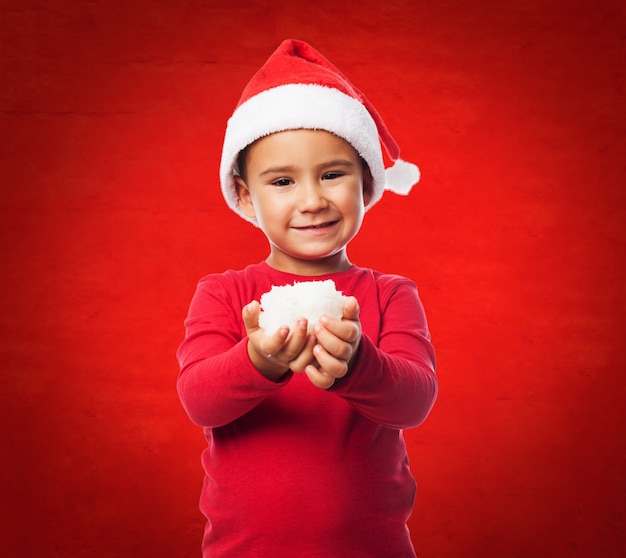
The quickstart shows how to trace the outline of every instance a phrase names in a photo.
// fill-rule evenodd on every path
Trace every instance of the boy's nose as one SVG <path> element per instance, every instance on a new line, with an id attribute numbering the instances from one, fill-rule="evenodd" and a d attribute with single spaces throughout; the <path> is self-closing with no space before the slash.
<path id="1" fill-rule="evenodd" d="M 323 194 L 323 190 L 317 181 L 311 180 L 300 183 L 299 191 L 299 205 L 298 209 L 302 212 L 311 212 L 318 211 L 326 207 L 328 203 Z"/>

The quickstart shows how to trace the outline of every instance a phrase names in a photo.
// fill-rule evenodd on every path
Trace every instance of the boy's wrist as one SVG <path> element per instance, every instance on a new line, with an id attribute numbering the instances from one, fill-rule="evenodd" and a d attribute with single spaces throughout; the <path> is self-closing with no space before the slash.
<path id="1" fill-rule="evenodd" d="M 281 380 L 289 370 L 289 369 L 272 362 L 262 355 L 257 352 L 249 339 L 247 345 L 247 350 L 249 358 L 254 367 L 264 376 L 270 380 L 276 382 Z"/>

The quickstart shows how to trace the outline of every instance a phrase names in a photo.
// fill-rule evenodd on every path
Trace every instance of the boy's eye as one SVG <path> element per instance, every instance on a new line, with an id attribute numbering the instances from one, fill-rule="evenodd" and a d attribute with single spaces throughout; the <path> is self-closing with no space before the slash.
<path id="1" fill-rule="evenodd" d="M 273 185 L 278 186 L 282 186 L 282 187 L 290 185 L 292 182 L 292 180 L 287 178 L 281 178 L 272 182 Z"/>
<path id="2" fill-rule="evenodd" d="M 326 180 L 331 180 L 339 178 L 344 174 L 340 172 L 328 172 L 323 175 L 323 179 Z"/>

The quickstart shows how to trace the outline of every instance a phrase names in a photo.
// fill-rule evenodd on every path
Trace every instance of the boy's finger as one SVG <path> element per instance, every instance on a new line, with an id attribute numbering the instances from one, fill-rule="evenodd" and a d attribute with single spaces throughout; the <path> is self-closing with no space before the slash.
<path id="1" fill-rule="evenodd" d="M 353 343 L 359 338 L 360 332 L 360 325 L 352 321 L 342 321 L 324 316 L 320 319 L 320 323 L 315 329 L 315 333 L 321 343 L 326 347 L 330 349 L 330 352 L 334 352 L 330 346 L 335 342 L 342 342 Z"/>
<path id="2" fill-rule="evenodd" d="M 313 385 L 322 389 L 329 389 L 335 383 L 335 378 L 326 373 L 319 370 L 313 365 L 308 365 L 304 371 L 309 379 Z"/>
<path id="3" fill-rule="evenodd" d="M 302 350 L 293 360 L 289 361 L 289 367 L 292 371 L 297 372 L 301 372 L 305 370 L 306 366 L 314 362 L 313 349 L 316 343 L 316 338 L 313 336 L 309 336 Z"/>
<path id="4" fill-rule="evenodd" d="M 344 303 L 342 311 L 343 319 L 352 320 L 358 320 L 360 310 L 357 299 L 353 296 L 349 296 Z"/>
<path id="5" fill-rule="evenodd" d="M 259 327 L 258 321 L 260 312 L 260 305 L 257 301 L 253 301 L 246 305 L 245 305 L 242 311 L 242 316 L 246 329 L 249 330 L 255 329 Z"/>
<path id="6" fill-rule="evenodd" d="M 298 355 L 303 349 L 307 341 L 307 319 L 299 319 L 297 322 L 283 346 L 281 351 L 281 355 L 287 362 L 297 357 Z"/>
<path id="7" fill-rule="evenodd" d="M 270 358 L 276 355 L 282 351 L 289 333 L 289 328 L 285 326 L 280 328 L 273 334 L 269 338 L 265 337 L 262 347 L 263 353 L 265 357 Z"/>
<path id="8" fill-rule="evenodd" d="M 319 370 L 335 378 L 343 377 L 348 372 L 348 365 L 346 361 L 336 357 L 325 350 L 322 346 L 318 344 L 314 348 L 313 353 L 320 366 L 319 365 Z"/>
<path id="9" fill-rule="evenodd" d="M 296 323 L 289 340 L 289 344 L 293 344 L 295 346 L 301 346 L 305 340 L 307 336 L 308 321 L 304 318 L 299 318 Z"/>

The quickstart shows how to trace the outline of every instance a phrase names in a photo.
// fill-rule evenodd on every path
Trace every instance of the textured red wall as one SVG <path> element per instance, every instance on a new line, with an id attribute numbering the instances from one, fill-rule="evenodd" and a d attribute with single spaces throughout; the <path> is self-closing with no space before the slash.
<path id="1" fill-rule="evenodd" d="M 406 433 L 419 492 L 411 529 L 421 557 L 625 556 L 625 458 L 624 257 L 625 145 L 624 83 L 625 12 L 621 2 L 539 0 L 491 2 L 334 2 L 192 2 L 166 1 L 102 2 L 2 0 L 0 49 L 0 238 L 2 253 L 0 332 L 1 494 L 0 548 L 4 557 L 89 557 L 198 556 L 202 524 L 198 510 L 202 435 L 186 418 L 175 395 L 175 351 L 195 282 L 203 274 L 263 259 L 267 248 L 257 231 L 227 211 L 218 191 L 217 168 L 224 125 L 247 79 L 284 37 L 307 39 L 344 70 L 378 107 L 403 149 L 403 158 L 420 163 L 424 178 L 407 199 L 388 195 L 370 214 L 350 253 L 356 263 L 410 276 L 419 283 L 439 356 L 440 398 L 426 425 Z"/>

